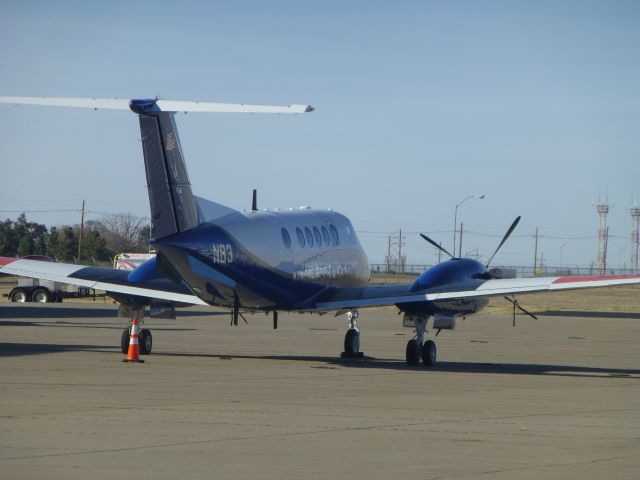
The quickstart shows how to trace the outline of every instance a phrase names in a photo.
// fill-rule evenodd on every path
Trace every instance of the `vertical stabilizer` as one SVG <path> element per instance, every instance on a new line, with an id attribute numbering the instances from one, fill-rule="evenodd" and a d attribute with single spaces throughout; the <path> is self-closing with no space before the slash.
<path id="1" fill-rule="evenodd" d="M 158 238 L 190 229 L 198 225 L 198 217 L 196 204 L 191 189 L 174 118 L 174 113 L 155 111 L 146 104 L 144 109 L 132 101 L 131 109 L 139 114 L 139 119 L 151 213 L 152 233 L 153 238 Z"/>

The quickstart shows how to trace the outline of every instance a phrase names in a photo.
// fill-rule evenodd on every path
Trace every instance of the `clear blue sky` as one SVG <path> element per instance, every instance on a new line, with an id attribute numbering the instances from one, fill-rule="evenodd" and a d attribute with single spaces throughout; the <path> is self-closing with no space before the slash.
<path id="1" fill-rule="evenodd" d="M 532 264 L 534 228 L 551 237 L 588 237 L 572 240 L 563 248 L 563 263 L 587 264 L 595 260 L 597 217 L 591 203 L 599 193 L 615 205 L 610 216 L 609 264 L 629 263 L 630 220 L 626 208 L 640 193 L 640 1 L 583 1 L 211 2 L 1 2 L 0 21 L 0 95 L 123 97 L 162 97 L 167 99 L 279 104 L 310 103 L 318 110 L 302 116 L 179 115 L 178 124 L 195 193 L 237 208 L 249 208 L 252 188 L 259 188 L 260 207 L 279 208 L 304 205 L 339 210 L 351 218 L 373 263 L 383 261 L 387 233 L 402 228 L 409 233 L 406 248 L 409 263 L 433 262 L 437 255 L 414 233 L 423 230 L 450 248 L 454 206 L 467 195 L 485 193 L 485 200 L 469 200 L 458 211 L 468 233 L 463 250 L 477 249 L 487 258 L 502 234 L 516 215 L 524 216 L 513 240 L 504 247 L 496 263 Z M 149 214 L 137 120 L 132 113 L 0 106 L 0 210 L 50 210 L 79 208 L 82 198 L 93 212 L 131 211 L 143 216 Z M 557 264 L 565 238 L 543 238 L 540 246 L 549 264 Z M 77 213 L 31 214 L 28 218 L 51 225 L 79 222 Z"/>

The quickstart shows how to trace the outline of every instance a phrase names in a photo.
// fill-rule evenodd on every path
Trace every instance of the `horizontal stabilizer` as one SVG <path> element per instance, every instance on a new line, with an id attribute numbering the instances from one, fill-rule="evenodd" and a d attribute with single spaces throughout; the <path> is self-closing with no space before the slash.
<path id="1" fill-rule="evenodd" d="M 313 111 L 313 107 L 306 105 L 273 106 L 263 105 L 216 103 L 187 101 L 178 101 L 155 99 L 149 101 L 154 103 L 154 112 L 185 112 L 236 113 L 270 113 L 274 114 L 289 113 L 305 113 Z M 99 109 L 130 110 L 131 100 L 114 98 L 110 99 L 90 98 L 64 98 L 42 97 L 18 97 L 0 96 L 0 103 L 16 105 L 33 105 L 67 107 Z"/>

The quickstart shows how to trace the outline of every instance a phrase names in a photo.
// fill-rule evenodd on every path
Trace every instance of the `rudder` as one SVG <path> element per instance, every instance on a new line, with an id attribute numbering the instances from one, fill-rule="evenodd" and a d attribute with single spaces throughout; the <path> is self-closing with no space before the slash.
<path id="1" fill-rule="evenodd" d="M 174 118 L 174 113 L 170 112 L 154 111 L 155 102 L 131 100 L 131 109 L 139 115 L 139 119 L 151 213 L 152 237 L 159 238 L 193 228 L 199 224 L 196 204 L 192 193 Z"/>

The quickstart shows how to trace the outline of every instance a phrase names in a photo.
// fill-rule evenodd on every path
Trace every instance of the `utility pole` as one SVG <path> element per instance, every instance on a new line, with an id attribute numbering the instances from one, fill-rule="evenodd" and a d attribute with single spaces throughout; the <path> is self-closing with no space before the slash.
<path id="1" fill-rule="evenodd" d="M 537 262 L 538 254 L 537 256 L 538 242 L 538 227 L 536 227 L 535 233 L 534 254 L 533 275 L 534 279 L 537 275 Z"/>
<path id="2" fill-rule="evenodd" d="M 78 250 L 78 257 L 77 261 L 80 262 L 81 256 L 82 245 L 83 237 L 84 224 L 85 208 L 85 200 L 82 201 L 81 220 L 80 229 L 79 233 Z"/>
<path id="3" fill-rule="evenodd" d="M 461 222 L 460 225 L 459 245 L 459 249 L 458 258 L 461 258 L 462 245 L 463 229 L 463 222 Z M 455 255 L 455 252 L 454 253 Z"/>

